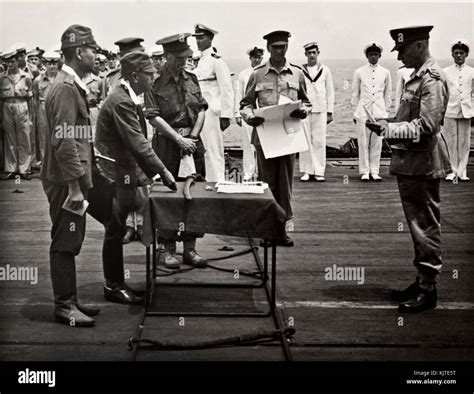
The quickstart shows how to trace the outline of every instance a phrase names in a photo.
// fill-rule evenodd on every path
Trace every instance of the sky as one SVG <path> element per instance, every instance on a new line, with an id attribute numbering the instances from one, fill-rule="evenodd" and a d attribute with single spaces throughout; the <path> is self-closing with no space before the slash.
<path id="1" fill-rule="evenodd" d="M 46 49 L 59 49 L 61 33 L 70 25 L 76 23 L 90 26 L 98 44 L 110 50 L 117 50 L 113 42 L 126 36 L 137 36 L 145 39 L 144 46 L 151 50 L 156 40 L 175 33 L 193 32 L 195 23 L 202 23 L 220 32 L 214 39 L 214 44 L 221 56 L 231 58 L 244 56 L 249 47 L 266 45 L 262 35 L 274 30 L 288 30 L 291 34 L 287 58 L 302 57 L 304 44 L 314 41 L 319 43 L 322 57 L 330 59 L 353 59 L 363 57 L 363 48 L 367 43 L 378 42 L 384 47 L 384 56 L 396 58 L 396 53 L 389 53 L 394 44 L 389 35 L 389 29 L 413 25 L 434 25 L 430 42 L 432 55 L 438 58 L 450 58 L 450 45 L 456 38 L 464 38 L 474 44 L 474 5 L 473 1 L 455 2 L 390 2 L 386 1 L 364 2 L 295 1 L 254 3 L 249 1 L 235 2 L 228 1 L 210 2 L 173 2 L 137 0 L 92 2 L 88 1 L 62 1 L 8 2 L 0 0 L 0 51 L 5 51 L 15 42 L 24 42 L 28 49 L 37 46 Z M 195 50 L 195 41 L 192 37 L 188 41 Z"/>

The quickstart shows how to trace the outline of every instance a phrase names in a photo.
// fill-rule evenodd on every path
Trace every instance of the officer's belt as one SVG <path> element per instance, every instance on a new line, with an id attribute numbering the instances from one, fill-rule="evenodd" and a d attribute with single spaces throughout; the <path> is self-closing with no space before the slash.
<path id="1" fill-rule="evenodd" d="M 217 79 L 218 78 L 215 77 L 211 78 L 199 79 L 199 82 L 210 81 L 216 81 Z"/>

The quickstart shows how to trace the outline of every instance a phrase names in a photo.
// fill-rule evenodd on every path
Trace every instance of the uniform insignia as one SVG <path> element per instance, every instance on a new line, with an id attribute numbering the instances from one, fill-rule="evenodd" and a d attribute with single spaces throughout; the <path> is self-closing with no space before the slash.
<path id="1" fill-rule="evenodd" d="M 427 70 L 431 75 L 433 78 L 437 79 L 441 79 L 441 75 L 439 71 L 435 68 L 428 68 Z"/>
<path id="2" fill-rule="evenodd" d="M 64 79 L 64 82 L 71 85 L 74 85 L 75 80 L 74 76 L 68 74 Z"/>

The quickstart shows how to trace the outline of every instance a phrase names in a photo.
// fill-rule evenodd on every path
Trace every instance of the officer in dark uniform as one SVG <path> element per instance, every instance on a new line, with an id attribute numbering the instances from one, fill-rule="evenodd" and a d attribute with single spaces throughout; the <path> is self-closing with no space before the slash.
<path id="1" fill-rule="evenodd" d="M 83 76 L 92 71 L 98 46 L 89 28 L 81 25 L 72 25 L 63 34 L 61 40 L 62 44 L 61 49 L 65 58 L 65 63 L 57 75 L 47 96 L 45 105 L 47 123 L 45 153 L 41 176 L 42 184 L 50 205 L 50 213 L 52 224 L 50 254 L 50 266 L 55 306 L 54 316 L 57 322 L 74 326 L 93 326 L 95 321 L 89 317 L 99 313 L 99 308 L 87 307 L 78 303 L 76 292 L 75 256 L 79 254 L 84 237 L 86 224 L 85 215 L 76 214 L 62 208 L 67 199 L 66 207 L 73 210 L 80 210 L 87 198 L 88 191 L 92 186 L 91 166 L 92 158 L 92 145 L 85 130 L 90 130 L 89 114 L 86 95 L 86 87 L 82 81 Z M 74 136 L 71 135 L 70 130 L 74 130 Z"/>
<path id="2" fill-rule="evenodd" d="M 112 204 L 112 214 L 105 224 L 105 232 L 103 248 L 103 264 L 105 280 L 104 293 L 106 300 L 125 304 L 136 304 L 140 303 L 144 300 L 132 291 L 124 282 L 123 244 L 122 240 L 126 232 L 126 220 L 128 212 L 134 208 L 137 188 L 152 183 L 151 179 L 159 174 L 164 184 L 176 191 L 176 186 L 174 178 L 154 152 L 150 143 L 146 137 L 146 122 L 140 103 L 137 96 L 149 90 L 152 86 L 155 70 L 149 56 L 143 52 L 130 52 L 120 59 L 122 79 L 119 86 L 111 92 L 102 105 L 97 121 L 96 142 L 99 151 L 115 161 L 111 166 L 104 166 L 104 172 L 116 182 L 116 194 Z"/>
<path id="3" fill-rule="evenodd" d="M 196 75 L 186 70 L 186 62 L 192 51 L 187 42 L 190 32 L 171 36 L 159 40 L 155 43 L 163 45 L 166 61 L 159 77 L 155 80 L 152 90 L 144 97 L 147 110 L 147 117 L 155 128 L 154 145 L 157 153 L 171 173 L 177 179 L 182 155 L 193 155 L 195 171 L 205 177 L 205 170 L 204 149 L 199 135 L 203 127 L 205 115 L 208 105 L 202 95 Z M 201 234 L 184 232 L 179 235 L 174 231 L 164 231 L 159 234 L 159 242 L 164 244 L 164 265 L 169 268 L 179 268 L 179 262 L 176 256 L 176 241 L 183 241 L 183 263 L 195 266 L 205 266 L 206 262 L 196 251 L 196 238 L 204 236 Z"/>
<path id="4" fill-rule="evenodd" d="M 398 50 L 398 60 L 402 61 L 407 68 L 413 68 L 414 72 L 405 84 L 396 116 L 394 120 L 380 120 L 376 123 L 368 123 L 368 127 L 388 140 L 391 145 L 392 157 L 390 172 L 397 176 L 398 186 L 402 204 L 415 247 L 414 264 L 418 271 L 417 280 L 404 291 L 392 291 L 392 299 L 400 302 L 399 311 L 413 313 L 436 307 L 437 301 L 436 278 L 442 268 L 440 221 L 440 179 L 452 172 L 446 143 L 441 133 L 441 126 L 448 102 L 448 91 L 447 84 L 443 71 L 429 54 L 429 33 L 434 26 L 417 26 L 391 30 L 390 33 L 396 44 L 392 51 Z"/>
<path id="5" fill-rule="evenodd" d="M 263 36 L 267 41 L 267 48 L 270 53 L 270 59 L 265 63 L 255 68 L 248 82 L 245 95 L 240 104 L 242 117 L 248 125 L 255 127 L 265 122 L 263 118 L 254 116 L 253 111 L 257 107 L 264 107 L 279 104 L 280 95 L 283 95 L 294 101 L 301 100 L 302 108 L 292 112 L 290 116 L 304 120 L 311 109 L 311 104 L 307 96 L 304 76 L 300 67 L 288 62 L 285 57 L 288 47 L 288 38 L 292 35 L 285 31 L 275 31 Z M 255 146 L 257 155 L 259 178 L 268 184 L 276 200 L 285 211 L 287 220 L 291 220 L 293 216 L 291 204 L 292 183 L 295 155 L 293 154 L 269 159 L 265 158 L 256 130 L 253 129 L 251 143 Z M 283 239 L 278 240 L 278 245 L 289 247 L 295 245 L 286 233 Z"/>
<path id="6" fill-rule="evenodd" d="M 113 43 L 119 47 L 119 58 L 123 57 L 124 55 L 133 51 L 145 51 L 145 49 L 141 44 L 141 42 L 145 41 L 141 38 L 133 37 L 128 37 L 117 41 Z M 119 66 L 109 72 L 103 79 L 102 100 L 104 100 L 107 96 L 115 87 L 119 85 L 122 78 Z"/>

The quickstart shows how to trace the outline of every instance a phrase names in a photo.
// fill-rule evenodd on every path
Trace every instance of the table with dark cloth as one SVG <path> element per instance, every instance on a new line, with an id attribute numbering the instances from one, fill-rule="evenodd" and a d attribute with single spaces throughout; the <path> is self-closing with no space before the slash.
<path id="1" fill-rule="evenodd" d="M 237 193 L 233 194 L 217 193 L 216 189 L 206 191 L 206 186 L 214 186 L 214 183 L 198 182 L 191 187 L 192 200 L 185 200 L 183 193 L 184 182 L 177 182 L 178 191 L 174 192 L 161 185 L 154 185 L 145 207 L 142 242 L 147 246 L 153 241 L 153 227 L 158 230 L 169 230 L 198 232 L 243 237 L 259 237 L 269 239 L 277 239 L 283 237 L 285 222 L 285 214 L 283 210 L 276 202 L 270 190 L 266 189 L 264 194 L 245 194 Z"/>

